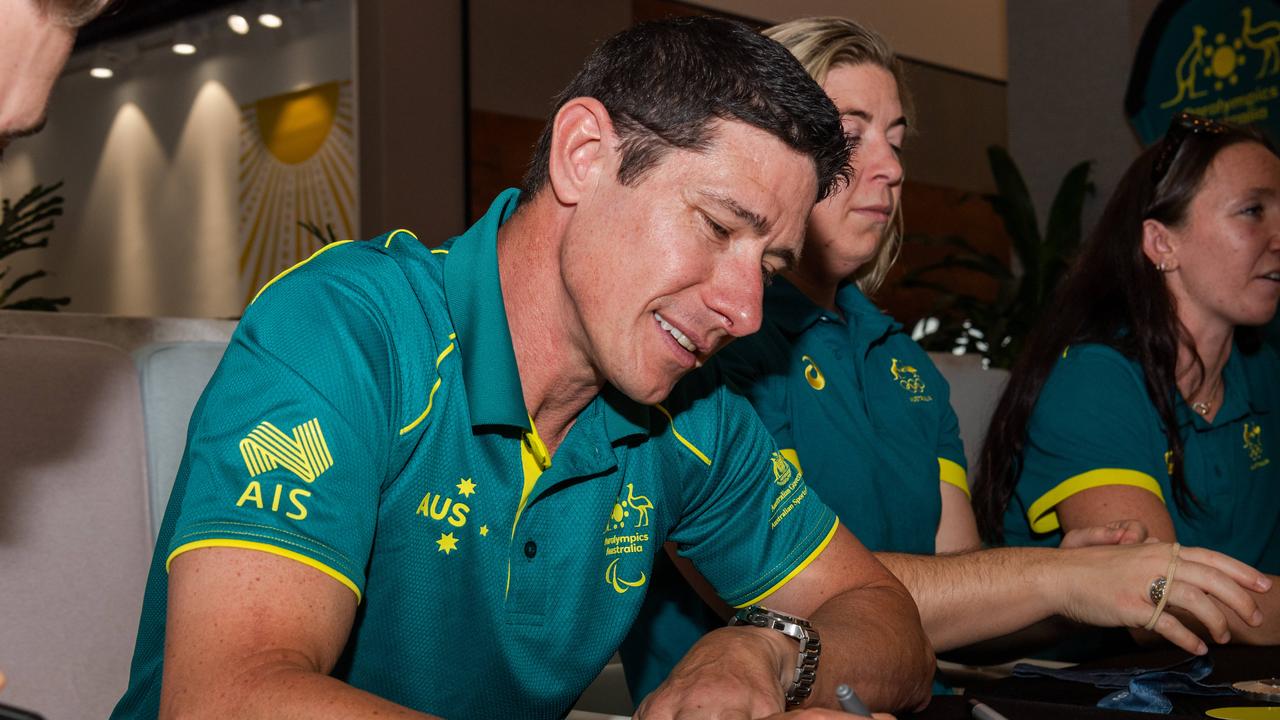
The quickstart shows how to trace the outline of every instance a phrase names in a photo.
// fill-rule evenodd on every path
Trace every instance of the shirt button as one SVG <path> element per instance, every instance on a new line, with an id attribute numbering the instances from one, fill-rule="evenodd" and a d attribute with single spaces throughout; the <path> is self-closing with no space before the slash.
<path id="1" fill-rule="evenodd" d="M 526 542 L 524 549 L 524 553 L 528 559 L 532 559 L 537 555 L 537 545 L 532 539 Z"/>

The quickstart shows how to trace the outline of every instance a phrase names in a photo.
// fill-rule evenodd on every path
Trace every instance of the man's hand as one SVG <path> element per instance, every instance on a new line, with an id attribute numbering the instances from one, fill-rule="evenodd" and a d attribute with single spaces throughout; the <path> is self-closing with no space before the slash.
<path id="1" fill-rule="evenodd" d="M 666 720 L 670 718 L 759 718 L 781 713 L 785 710 L 784 681 L 789 687 L 795 667 L 782 668 L 777 658 L 798 656 L 797 642 L 772 630 L 745 626 L 733 626 L 715 630 L 702 638 L 672 671 L 666 681 L 644 699 L 634 716 L 640 720 Z"/>

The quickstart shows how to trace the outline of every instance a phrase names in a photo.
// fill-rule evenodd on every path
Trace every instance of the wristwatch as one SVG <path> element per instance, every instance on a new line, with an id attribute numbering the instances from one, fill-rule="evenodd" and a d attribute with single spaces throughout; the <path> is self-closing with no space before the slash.
<path id="1" fill-rule="evenodd" d="M 804 702 L 811 694 L 820 657 L 821 645 L 818 631 L 806 619 L 783 614 L 755 604 L 738 611 L 730 621 L 730 625 L 748 625 L 775 630 L 798 641 L 799 648 L 794 676 L 791 686 L 785 693 L 786 709 L 790 710 Z"/>

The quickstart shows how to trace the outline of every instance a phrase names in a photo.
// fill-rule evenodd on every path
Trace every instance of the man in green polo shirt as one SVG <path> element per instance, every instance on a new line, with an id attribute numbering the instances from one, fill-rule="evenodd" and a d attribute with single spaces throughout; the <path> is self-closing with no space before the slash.
<path id="1" fill-rule="evenodd" d="M 750 621 L 772 626 L 779 612 L 812 620 L 781 623 L 791 634 L 752 625 L 710 633 L 641 708 L 641 716 L 661 718 L 704 707 L 762 718 L 793 704 L 835 705 L 834 687 L 848 681 L 877 710 L 916 706 L 927 697 L 933 659 L 907 591 L 854 540 L 780 453 L 750 408 L 707 370 L 680 380 L 731 339 L 756 331 L 760 324 L 762 279 L 794 263 L 809 210 L 842 177 L 849 150 L 833 106 L 784 49 L 734 22 L 690 19 L 638 26 L 602 44 L 561 98 L 536 151 L 523 193 L 505 192 L 470 231 L 430 251 L 404 230 L 366 242 L 334 244 L 269 283 L 252 303 L 191 420 L 187 447 L 153 559 L 130 685 L 112 717 L 198 716 L 225 717 L 561 717 L 606 662 L 635 618 L 662 543 L 672 541 Z"/>

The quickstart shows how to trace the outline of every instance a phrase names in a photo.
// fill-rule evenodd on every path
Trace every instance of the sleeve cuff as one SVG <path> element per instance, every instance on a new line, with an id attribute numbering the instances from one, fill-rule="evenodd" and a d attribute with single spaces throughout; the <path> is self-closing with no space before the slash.
<path id="1" fill-rule="evenodd" d="M 264 543 L 232 539 L 213 538 L 186 543 L 174 549 L 165 561 L 165 571 L 169 571 L 170 565 L 174 558 L 181 554 L 191 550 L 208 547 L 229 547 L 253 550 L 270 553 L 291 559 L 318 570 L 343 584 L 355 594 L 357 605 L 361 602 L 362 597 L 358 586 L 345 575 L 323 563 L 300 553 Z"/>
<path id="2" fill-rule="evenodd" d="M 1100 468 L 1074 476 L 1063 481 L 1033 502 L 1028 510 L 1027 515 L 1031 530 L 1038 534 L 1049 533 L 1060 529 L 1060 524 L 1054 507 L 1062 501 L 1082 491 L 1097 487 L 1108 486 L 1130 486 L 1147 490 L 1165 502 L 1162 490 L 1154 478 L 1148 474 L 1135 470 L 1116 468 Z"/>
<path id="3" fill-rule="evenodd" d="M 782 578 L 763 592 L 748 601 L 735 605 L 736 608 L 742 608 L 759 603 L 783 586 L 807 567 L 822 553 L 832 540 L 840 524 L 837 517 L 826 535 L 812 552 L 799 563 L 788 573 Z"/>
<path id="4" fill-rule="evenodd" d="M 971 492 L 967 480 L 967 471 L 962 465 L 946 458 L 939 457 L 938 460 L 940 482 L 946 483 L 954 486 L 961 490 L 972 501 Z"/>

